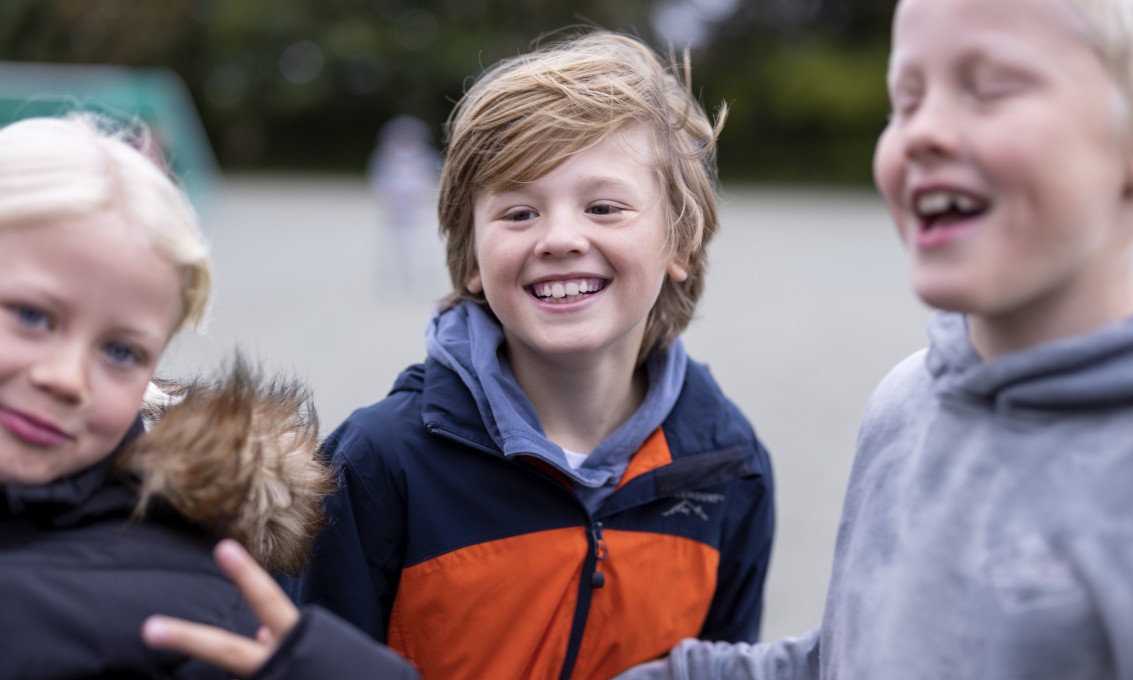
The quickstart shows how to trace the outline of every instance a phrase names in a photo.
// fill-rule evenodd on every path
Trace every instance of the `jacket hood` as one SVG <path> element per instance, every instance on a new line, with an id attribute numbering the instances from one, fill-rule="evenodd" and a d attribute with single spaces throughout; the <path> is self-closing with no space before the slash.
<path id="1" fill-rule="evenodd" d="M 1108 325 L 1087 334 L 1053 341 L 986 362 L 980 359 L 971 344 L 966 316 L 955 313 L 935 312 L 929 323 L 930 347 L 927 364 L 941 394 L 998 407 L 1047 411 L 1071 409 L 1097 409 L 1133 403 L 1133 318 Z"/>
<path id="2" fill-rule="evenodd" d="M 533 456 L 552 466 L 584 489 L 615 488 L 630 458 L 669 415 L 682 390 L 688 361 L 682 341 L 678 337 L 667 349 L 651 352 L 645 363 L 650 386 L 644 401 L 635 413 L 597 446 L 578 469 L 570 467 L 561 447 L 547 438 L 534 407 L 518 383 L 502 350 L 505 340 L 502 327 L 483 307 L 470 301 L 464 301 L 453 308 L 434 315 L 426 327 L 426 344 L 429 356 L 458 375 L 475 400 L 484 426 L 500 451 L 508 458 L 520 455 Z"/>
<path id="3" fill-rule="evenodd" d="M 117 459 L 118 469 L 137 480 L 138 498 L 135 514 L 141 517 L 165 505 L 216 538 L 235 538 L 269 571 L 294 574 L 301 570 L 315 535 L 325 522 L 321 500 L 334 489 L 333 476 L 318 450 L 318 424 L 308 391 L 302 384 L 277 377 L 267 381 L 237 356 L 226 374 L 213 381 L 199 379 L 182 383 L 157 381 L 160 391 L 148 391 L 143 411 L 148 431 L 135 438 Z"/>

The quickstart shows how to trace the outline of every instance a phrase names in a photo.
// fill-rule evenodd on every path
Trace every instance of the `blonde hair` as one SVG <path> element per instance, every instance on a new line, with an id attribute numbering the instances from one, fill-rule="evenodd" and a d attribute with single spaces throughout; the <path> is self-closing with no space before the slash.
<path id="1" fill-rule="evenodd" d="M 438 209 L 441 234 L 445 237 L 449 272 L 454 290 L 445 303 L 448 307 L 465 298 L 486 304 L 482 295 L 470 295 L 465 286 L 476 271 L 473 201 L 478 194 L 511 189 L 542 177 L 570 157 L 633 125 L 643 124 L 652 132 L 654 165 L 667 202 L 670 247 L 682 258 L 690 276 L 683 283 L 667 278 L 648 318 L 640 356 L 670 343 L 688 326 L 703 290 L 707 262 L 705 247 L 717 230 L 715 148 L 727 111 L 723 104 L 713 124 L 691 92 L 689 55 L 666 62 L 638 39 L 606 31 L 595 31 L 503 60 L 485 72 L 458 102 L 446 126 L 448 147 L 442 176 Z"/>
<path id="2" fill-rule="evenodd" d="M 176 331 L 187 326 L 202 327 L 208 302 L 211 275 L 206 246 L 195 213 L 184 193 L 155 161 L 143 154 L 149 141 L 144 135 L 135 148 L 122 132 L 111 132 L 104 121 L 86 114 L 62 118 L 30 118 L 0 128 L 0 229 L 28 225 L 48 220 L 86 215 L 100 211 L 112 212 L 142 231 L 157 251 L 180 271 L 182 312 Z"/>
<path id="3" fill-rule="evenodd" d="M 1127 109 L 1133 109 L 1133 3 L 1128 0 L 1068 0 L 1069 4 L 1083 21 L 1090 40 L 1102 57 L 1112 76 L 1121 89 Z"/>

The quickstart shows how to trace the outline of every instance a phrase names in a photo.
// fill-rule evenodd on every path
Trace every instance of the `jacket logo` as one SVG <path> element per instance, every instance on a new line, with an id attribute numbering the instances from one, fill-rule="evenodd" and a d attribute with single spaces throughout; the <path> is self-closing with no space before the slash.
<path id="1" fill-rule="evenodd" d="M 706 521 L 710 518 L 704 510 L 704 504 L 714 504 L 722 502 L 725 498 L 724 494 L 689 492 L 682 492 L 674 495 L 680 499 L 673 507 L 661 513 L 664 518 L 677 514 L 688 516 L 694 515 Z"/>

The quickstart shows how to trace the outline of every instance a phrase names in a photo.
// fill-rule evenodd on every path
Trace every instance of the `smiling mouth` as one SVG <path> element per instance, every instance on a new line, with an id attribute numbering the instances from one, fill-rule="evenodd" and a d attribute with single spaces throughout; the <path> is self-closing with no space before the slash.
<path id="1" fill-rule="evenodd" d="M 913 200 L 913 209 L 919 220 L 922 230 L 927 231 L 980 216 L 988 211 L 990 205 L 987 200 L 967 193 L 945 190 L 936 190 L 921 193 Z"/>
<path id="2" fill-rule="evenodd" d="M 552 281 L 545 281 L 527 286 L 528 290 L 533 296 L 542 301 L 561 304 L 577 301 L 594 294 L 604 289 L 608 282 L 605 278 L 578 278 Z"/>
<path id="3" fill-rule="evenodd" d="M 73 436 L 61 430 L 50 423 L 29 414 L 5 408 L 0 408 L 0 425 L 13 436 L 20 440 L 37 447 L 50 447 L 59 445 L 73 440 Z"/>

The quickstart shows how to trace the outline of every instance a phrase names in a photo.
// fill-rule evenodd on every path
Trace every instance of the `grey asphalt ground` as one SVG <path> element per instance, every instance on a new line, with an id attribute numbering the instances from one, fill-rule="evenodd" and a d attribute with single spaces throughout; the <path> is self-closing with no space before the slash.
<path id="1" fill-rule="evenodd" d="M 777 486 L 777 535 L 766 592 L 764 639 L 804 633 L 820 621 L 842 497 L 852 457 L 858 422 L 869 394 L 891 365 L 923 345 L 927 313 L 910 292 L 903 255 L 880 201 L 872 191 L 759 188 L 726 185 L 721 210 L 722 230 L 709 249 L 711 266 L 705 298 L 685 338 L 691 356 L 708 364 L 724 390 L 746 413 L 772 454 Z M 310 382 L 325 433 L 356 408 L 382 398 L 401 368 L 424 357 L 423 330 L 434 300 L 448 290 L 442 252 L 433 227 L 417 233 L 411 253 L 399 253 L 362 178 L 236 176 L 225 179 L 203 213 L 214 254 L 216 292 L 210 326 L 202 336 L 184 335 L 173 344 L 160 371 L 169 376 L 216 369 L 237 347 L 273 370 L 287 371 Z"/>

